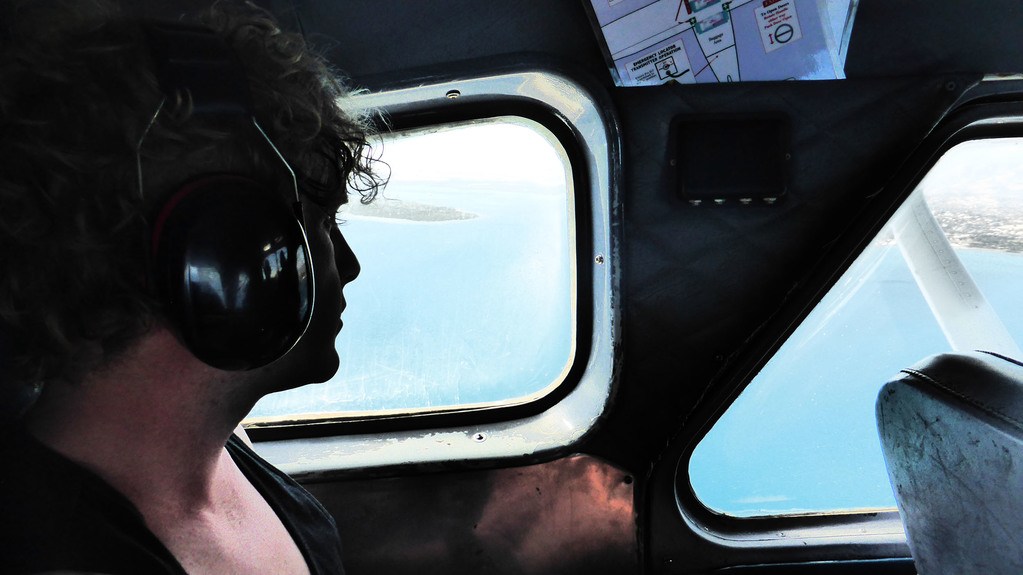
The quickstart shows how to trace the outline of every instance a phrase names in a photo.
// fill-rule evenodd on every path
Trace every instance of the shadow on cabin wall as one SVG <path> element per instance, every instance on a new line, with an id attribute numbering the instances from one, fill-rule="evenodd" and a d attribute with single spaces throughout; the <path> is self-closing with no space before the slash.
<path id="1" fill-rule="evenodd" d="M 377 573 L 426 575 L 435 574 L 610 574 L 637 573 L 639 569 L 632 477 L 620 469 L 591 456 L 576 455 L 533 466 L 370 480 L 353 480 L 305 485 L 336 517 L 344 544 L 345 565 L 349 575 Z"/>

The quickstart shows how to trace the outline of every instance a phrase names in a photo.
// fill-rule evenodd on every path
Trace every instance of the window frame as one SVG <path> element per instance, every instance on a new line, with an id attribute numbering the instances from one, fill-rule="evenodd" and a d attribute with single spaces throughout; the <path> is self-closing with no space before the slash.
<path id="1" fill-rule="evenodd" d="M 716 384 L 686 418 L 683 433 L 670 449 L 671 473 L 654 474 L 649 490 L 658 494 L 670 489 L 674 505 L 665 505 L 665 499 L 655 496 L 648 500 L 652 528 L 650 546 L 658 553 L 679 547 L 678 541 L 686 541 L 687 556 L 696 556 L 708 569 L 726 566 L 834 561 L 893 561 L 912 564 L 899 512 L 885 510 L 742 518 L 720 514 L 704 506 L 692 491 L 688 473 L 691 454 L 709 430 L 878 233 L 947 150 L 965 141 L 1023 136 L 1023 102 L 999 101 L 1001 91 L 1017 98 L 1022 86 L 987 78 L 963 98 L 911 154 L 880 192 L 876 193 L 828 253 L 800 283 L 801 289 L 792 295 L 775 317 L 750 339 L 733 364 L 719 375 Z M 700 567 L 688 562 L 688 569 Z"/>
<path id="2" fill-rule="evenodd" d="M 537 400 L 515 405 L 457 408 L 439 412 L 369 415 L 337 419 L 310 419 L 246 426 L 260 454 L 285 472 L 298 477 L 324 474 L 342 475 L 398 466 L 439 464 L 445 462 L 517 458 L 535 459 L 566 451 L 593 428 L 611 397 L 618 342 L 618 202 L 619 174 L 616 159 L 620 156 L 617 124 L 610 105 L 594 96 L 597 92 L 558 72 L 534 69 L 501 71 L 482 77 L 433 80 L 410 86 L 357 95 L 341 103 L 350 111 L 370 114 L 381 130 L 400 131 L 501 116 L 518 116 L 537 122 L 554 134 L 568 155 L 574 184 L 576 268 L 576 353 L 567 377 L 560 386 Z"/>

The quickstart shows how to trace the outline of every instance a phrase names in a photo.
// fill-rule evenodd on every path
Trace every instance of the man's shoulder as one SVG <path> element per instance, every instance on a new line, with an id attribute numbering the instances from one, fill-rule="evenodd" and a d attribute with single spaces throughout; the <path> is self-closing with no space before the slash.
<path id="1" fill-rule="evenodd" d="M 43 446 L 22 430 L 3 427 L 0 431 L 0 457 L 5 462 L 0 468 L 0 548 L 4 573 L 25 573 L 67 569 L 113 573 L 127 573 L 136 567 L 145 567 L 148 572 L 180 572 L 172 570 L 148 570 L 165 562 L 162 546 L 147 532 L 141 519 L 125 499 L 91 473 Z"/>
<path id="2" fill-rule="evenodd" d="M 0 520 L 8 524 L 12 512 L 34 510 L 52 513 L 68 513 L 75 505 L 69 505 L 69 498 L 77 499 L 81 481 L 72 465 L 65 465 L 55 453 L 50 452 L 20 428 L 6 425 L 0 429 L 0 461 L 5 462 L 0 468 L 0 496 L 5 512 Z"/>
<path id="3" fill-rule="evenodd" d="M 5 463 L 0 469 L 0 507 L 4 510 L 0 517 L 0 551 L 11 569 L 32 569 L 36 566 L 44 567 L 68 548 L 66 541 L 75 522 L 79 485 L 75 474 L 61 468 L 22 430 L 6 426 L 0 432 L 0 458 Z"/>

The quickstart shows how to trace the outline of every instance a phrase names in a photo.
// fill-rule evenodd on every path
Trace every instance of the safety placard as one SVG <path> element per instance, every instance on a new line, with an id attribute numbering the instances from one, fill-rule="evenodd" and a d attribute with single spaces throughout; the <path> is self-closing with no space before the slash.
<path id="1" fill-rule="evenodd" d="M 783 47 L 802 38 L 802 33 L 794 0 L 762 0 L 762 5 L 754 9 L 756 16 L 758 27 L 765 50 L 770 52 Z"/>
<path id="2" fill-rule="evenodd" d="M 647 53 L 642 53 L 640 57 L 628 63 L 627 67 L 629 75 L 635 82 L 643 84 L 658 84 L 673 78 L 679 78 L 690 72 L 690 64 L 684 48 L 680 42 L 673 42 L 665 46 L 660 47 Z"/>
<path id="3" fill-rule="evenodd" d="M 593 16 L 603 42 L 610 69 L 617 84 L 623 86 L 657 85 L 665 82 L 698 83 L 802 79 L 833 79 L 843 77 L 842 54 L 839 41 L 851 27 L 857 0 L 589 0 Z"/>

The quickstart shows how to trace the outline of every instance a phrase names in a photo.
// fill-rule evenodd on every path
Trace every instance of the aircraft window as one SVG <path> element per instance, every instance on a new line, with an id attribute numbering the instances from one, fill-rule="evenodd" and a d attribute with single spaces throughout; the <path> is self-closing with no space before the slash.
<path id="1" fill-rule="evenodd" d="M 1023 138 L 967 141 L 947 151 L 890 221 L 703 438 L 689 461 L 690 483 L 697 498 L 711 510 L 736 517 L 749 517 L 894 509 L 895 503 L 883 462 L 875 424 L 874 405 L 880 386 L 899 370 L 928 355 L 951 350 L 986 349 L 1020 358 L 1016 342 L 1023 341 L 1023 317 L 1019 302 L 1019 286 L 1023 284 L 1023 179 L 1018 160 L 1023 152 Z"/>
<path id="2" fill-rule="evenodd" d="M 519 404 L 544 396 L 565 379 L 576 352 L 576 288 L 572 171 L 565 150 L 551 132 L 533 120 L 507 116 L 386 135 L 380 155 L 390 168 L 390 181 L 376 201 L 364 206 L 355 199 L 339 211 L 340 229 L 363 265 L 360 277 L 345 289 L 344 327 L 335 343 L 342 366 L 329 382 L 274 394 L 261 400 L 249 415 L 249 423 L 289 419 L 388 415 Z"/>

